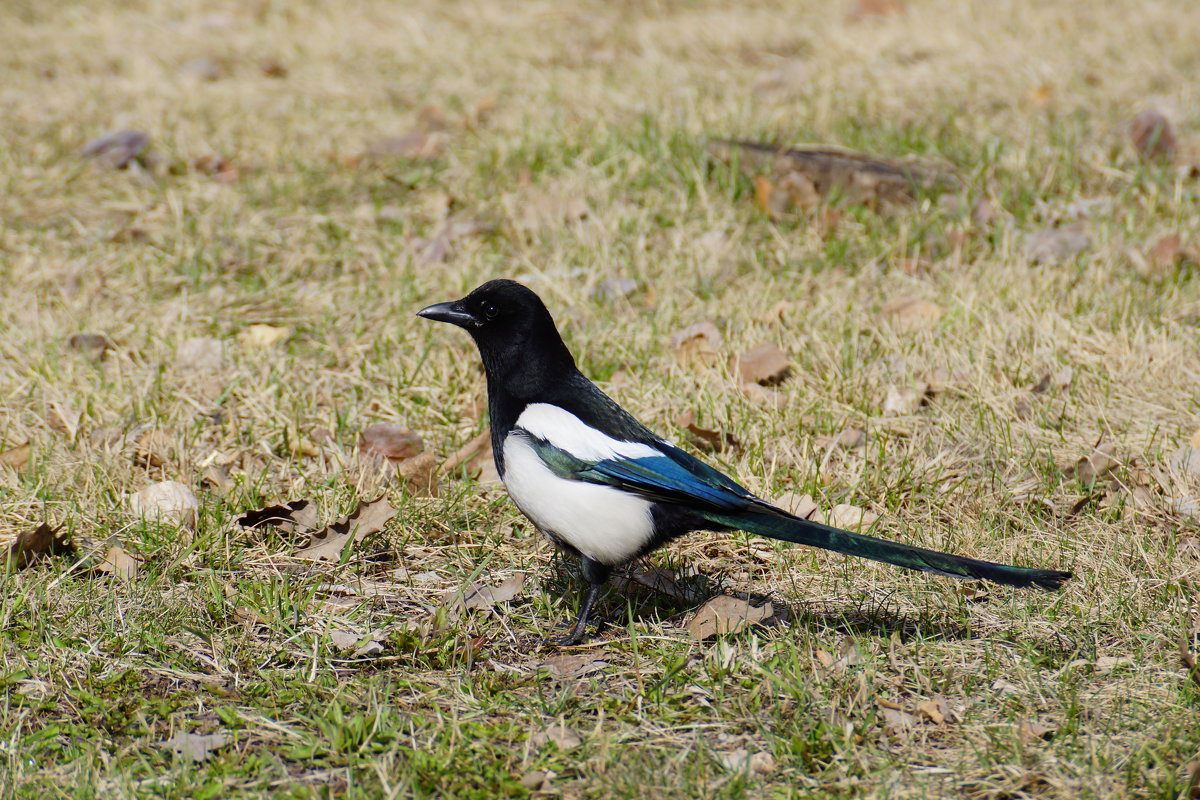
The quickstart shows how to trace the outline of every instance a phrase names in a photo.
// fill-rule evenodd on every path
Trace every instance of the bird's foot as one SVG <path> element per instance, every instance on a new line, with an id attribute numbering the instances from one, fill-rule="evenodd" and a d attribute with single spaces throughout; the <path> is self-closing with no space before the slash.
<path id="1" fill-rule="evenodd" d="M 565 636 L 555 637 L 551 637 L 545 640 L 545 645 L 549 647 L 566 647 L 579 645 L 587 641 L 587 621 L 578 621 Z M 603 623 L 599 623 L 598 630 L 603 627 Z"/>

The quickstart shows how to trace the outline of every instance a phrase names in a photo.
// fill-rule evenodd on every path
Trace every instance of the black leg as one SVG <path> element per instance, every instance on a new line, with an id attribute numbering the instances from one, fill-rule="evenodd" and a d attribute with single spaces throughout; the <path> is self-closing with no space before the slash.
<path id="1" fill-rule="evenodd" d="M 585 578 L 588 582 L 588 590 L 584 599 L 575 623 L 568 635 L 556 640 L 556 644 L 569 646 L 581 643 L 585 638 L 586 629 L 591 610 L 612 570 L 611 566 L 605 565 L 586 556 L 582 556 L 582 570 Z"/>

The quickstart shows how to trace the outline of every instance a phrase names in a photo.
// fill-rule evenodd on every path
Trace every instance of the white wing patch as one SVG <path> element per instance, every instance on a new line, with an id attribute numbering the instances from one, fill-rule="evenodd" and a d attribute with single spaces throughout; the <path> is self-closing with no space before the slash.
<path id="1" fill-rule="evenodd" d="M 633 459 L 659 456 L 663 454 L 648 445 L 614 439 L 589 426 L 573 414 L 558 406 L 544 403 L 535 403 L 527 406 L 517 419 L 516 426 L 581 460 L 588 461 L 599 461 L 620 456 Z"/>
<path id="2" fill-rule="evenodd" d="M 509 433 L 503 445 L 505 469 L 503 479 L 508 492 L 520 510 L 542 531 L 562 539 L 583 554 L 607 565 L 618 565 L 627 561 L 640 551 L 653 536 L 653 522 L 650 512 L 652 502 L 612 487 L 560 478 L 546 466 L 523 432 Z M 518 422 L 523 428 L 531 408 L 551 408 L 570 418 L 599 439 L 563 437 L 564 426 L 550 434 L 544 424 L 554 417 L 553 412 L 534 416 L 534 425 L 541 424 L 541 432 L 536 435 L 583 459 L 596 459 L 625 452 L 609 450 L 601 455 L 599 448 L 605 441 L 626 448 L 641 448 L 636 455 L 656 453 L 647 446 L 613 440 L 589 428 L 567 412 L 552 406 L 540 404 L 528 407 Z"/>

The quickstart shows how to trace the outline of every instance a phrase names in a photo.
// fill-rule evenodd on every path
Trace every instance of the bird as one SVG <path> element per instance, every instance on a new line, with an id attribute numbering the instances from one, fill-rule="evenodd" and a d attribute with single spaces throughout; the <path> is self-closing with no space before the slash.
<path id="1" fill-rule="evenodd" d="M 595 601 L 613 571 L 693 531 L 740 531 L 945 576 L 1048 590 L 1060 589 L 1072 572 L 1012 566 L 953 555 L 836 528 L 794 515 L 758 497 L 731 478 L 649 430 L 580 371 L 543 300 L 530 288 L 506 278 L 485 282 L 461 299 L 421 308 L 417 316 L 463 328 L 476 344 L 485 376 L 495 466 L 510 498 L 533 526 L 564 551 L 578 557 L 588 586 L 573 627 L 556 642 L 564 646 L 583 643 Z"/>

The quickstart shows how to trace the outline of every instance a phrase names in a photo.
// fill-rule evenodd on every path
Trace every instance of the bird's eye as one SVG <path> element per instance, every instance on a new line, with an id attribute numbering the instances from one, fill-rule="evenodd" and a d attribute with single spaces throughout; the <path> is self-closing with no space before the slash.
<path id="1" fill-rule="evenodd" d="M 499 313 L 497 308 L 492 302 L 484 302 L 481 307 L 481 311 L 486 318 L 490 320 L 495 318 Z"/>

